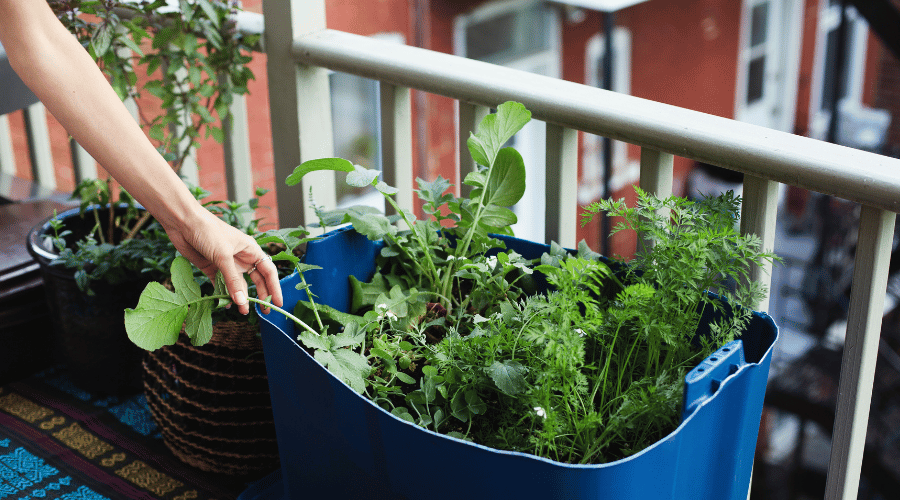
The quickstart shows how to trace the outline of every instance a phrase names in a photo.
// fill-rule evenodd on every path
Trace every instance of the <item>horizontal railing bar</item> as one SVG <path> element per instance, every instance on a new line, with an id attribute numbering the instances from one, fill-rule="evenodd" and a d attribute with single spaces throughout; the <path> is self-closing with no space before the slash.
<path id="1" fill-rule="evenodd" d="M 678 107 L 531 73 L 410 46 L 400 46 L 362 36 L 325 29 L 294 39 L 293 54 L 298 63 L 322 67 L 409 87 L 484 106 L 494 106 L 509 99 L 521 102 L 530 109 L 536 119 L 708 163 L 754 176 L 840 197 L 863 204 L 900 213 L 900 160 Z"/>

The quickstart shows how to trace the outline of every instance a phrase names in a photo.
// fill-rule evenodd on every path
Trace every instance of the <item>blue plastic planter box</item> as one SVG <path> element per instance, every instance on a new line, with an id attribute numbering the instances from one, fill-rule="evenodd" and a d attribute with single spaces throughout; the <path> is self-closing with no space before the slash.
<path id="1" fill-rule="evenodd" d="M 298 332 L 281 314 L 262 315 L 262 335 L 281 460 L 281 481 L 274 477 L 267 491 L 242 498 L 312 498 L 461 499 L 465 498 L 604 499 L 638 499 L 745 500 L 747 495 L 771 355 L 778 329 L 768 315 L 756 314 L 743 338 L 719 350 L 686 376 L 685 411 L 681 425 L 670 435 L 634 456 L 603 465 L 569 465 L 520 453 L 496 450 L 427 431 L 387 413 L 346 386 L 306 353 L 296 340 Z M 381 246 L 350 230 L 340 230 L 308 246 L 306 261 L 324 268 L 305 274 L 319 301 L 342 310 L 349 308 L 349 274 L 366 281 L 374 271 L 374 257 Z M 530 259 L 539 256 L 548 246 L 507 238 L 507 245 Z M 297 276 L 284 279 L 285 307 L 291 310 L 302 293 L 296 290 Z"/>

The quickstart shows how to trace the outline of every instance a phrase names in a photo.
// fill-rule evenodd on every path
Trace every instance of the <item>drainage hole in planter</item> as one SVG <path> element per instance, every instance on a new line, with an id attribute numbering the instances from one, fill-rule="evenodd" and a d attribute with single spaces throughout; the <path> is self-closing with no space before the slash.
<path id="1" fill-rule="evenodd" d="M 718 358 L 716 357 L 711 357 L 710 360 L 712 362 L 717 362 L 718 360 Z"/>

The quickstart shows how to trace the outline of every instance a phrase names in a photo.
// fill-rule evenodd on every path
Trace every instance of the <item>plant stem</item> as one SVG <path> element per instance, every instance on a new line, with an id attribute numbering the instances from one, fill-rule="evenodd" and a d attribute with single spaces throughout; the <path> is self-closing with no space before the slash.
<path id="1" fill-rule="evenodd" d="M 259 304 L 272 309 L 284 315 L 308 331 L 320 337 L 320 334 L 304 322 L 292 314 L 285 310 L 266 301 L 248 296 L 249 301 Z M 227 295 L 221 295 L 219 296 L 212 296 L 208 298 L 231 298 Z"/>
<path id="2" fill-rule="evenodd" d="M 431 257 L 431 253 L 427 250 L 429 246 L 414 229 L 413 225 L 409 220 L 406 215 L 392 198 L 386 195 L 385 198 L 401 216 L 414 237 L 418 241 L 420 246 L 423 250 L 430 272 L 433 277 L 431 282 L 435 283 L 439 281 L 437 269 Z M 446 296 L 447 292 L 443 291 L 441 295 Z M 449 308 L 449 302 L 444 306 Z"/>

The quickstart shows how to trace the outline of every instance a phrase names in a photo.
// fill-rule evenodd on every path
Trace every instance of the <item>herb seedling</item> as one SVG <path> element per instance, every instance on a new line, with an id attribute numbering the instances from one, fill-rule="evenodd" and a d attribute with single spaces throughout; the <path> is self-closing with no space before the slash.
<path id="1" fill-rule="evenodd" d="M 500 449 L 520 451 L 571 463 L 603 463 L 634 454 L 662 438 L 678 425 L 685 372 L 725 342 L 740 335 L 762 290 L 759 285 L 744 285 L 749 266 L 775 258 L 752 236 L 740 236 L 734 226 L 740 201 L 731 194 L 697 203 L 673 197 L 662 200 L 639 190 L 637 207 L 627 208 L 623 202 L 605 201 L 586 207 L 585 220 L 602 211 L 625 220 L 616 230 L 636 229 L 647 244 L 630 263 L 606 261 L 581 242 L 575 255 L 554 243 L 543 257 L 532 262 L 505 248 L 491 233 L 508 233 L 516 217 L 507 207 L 518 201 L 524 191 L 524 166 L 518 152 L 502 146 L 531 116 L 519 103 L 504 103 L 467 141 L 473 157 L 482 166 L 463 181 L 475 189 L 464 199 L 449 193 L 450 183 L 440 178 L 433 182 L 417 181 L 427 221 L 401 210 L 390 196 L 397 191 L 378 180 L 379 173 L 337 158 L 306 161 L 287 180 L 296 185 L 305 173 L 318 170 L 344 171 L 351 186 L 374 186 L 400 214 L 394 219 L 359 208 L 328 212 L 317 209 L 321 222 L 352 223 L 357 232 L 386 243 L 377 259 L 377 272 L 367 284 L 351 278 L 352 308 L 347 314 L 316 304 L 304 278 L 298 288 L 307 289 L 310 302 L 299 301 L 291 318 L 304 329 L 298 338 L 326 368 L 391 414 L 425 428 Z M 168 297 L 175 324 L 190 316 L 196 300 L 178 289 Z M 151 313 L 134 312 L 134 320 L 147 320 L 146 338 L 162 327 L 164 310 Z M 712 323 L 709 337 L 695 338 L 703 313 L 710 308 L 724 313 Z M 294 229 L 265 233 L 293 249 Z M 538 272 L 548 280 L 550 290 L 536 290 L 534 277 Z M 321 336 L 300 319 L 317 322 Z M 393 225 L 402 219 L 405 231 Z"/>

